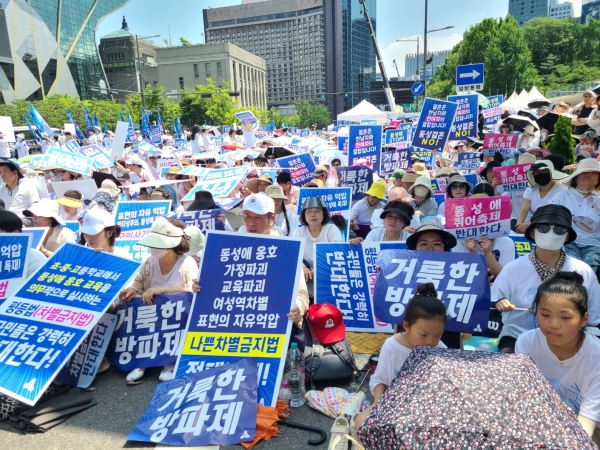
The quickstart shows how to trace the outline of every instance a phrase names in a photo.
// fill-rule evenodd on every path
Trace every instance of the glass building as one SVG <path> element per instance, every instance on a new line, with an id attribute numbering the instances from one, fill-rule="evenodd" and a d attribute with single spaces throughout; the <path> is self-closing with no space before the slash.
<path id="1" fill-rule="evenodd" d="M 107 15 L 126 4 L 127 0 L 0 0 L 0 84 L 1 90 L 0 103 L 9 103 L 16 99 L 38 100 L 55 93 L 78 96 L 82 99 L 93 97 L 108 98 L 106 75 L 103 70 L 95 40 L 95 31 L 100 20 Z"/>
<path id="2" fill-rule="evenodd" d="M 550 0 L 509 0 L 509 12 L 518 22 L 519 26 L 523 26 L 528 21 L 535 17 L 548 16 Z"/>

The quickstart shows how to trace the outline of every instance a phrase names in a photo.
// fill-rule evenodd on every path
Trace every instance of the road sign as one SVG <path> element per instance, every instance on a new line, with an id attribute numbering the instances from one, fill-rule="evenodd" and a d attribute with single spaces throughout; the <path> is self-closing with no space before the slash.
<path id="1" fill-rule="evenodd" d="M 463 93 L 469 91 L 479 91 L 483 90 L 484 84 L 484 63 L 479 63 L 475 64 L 457 66 L 456 71 L 456 87 L 457 93 Z"/>
<path id="2" fill-rule="evenodd" d="M 414 96 L 418 96 L 423 94 L 424 92 L 424 87 L 423 83 L 419 82 L 415 82 L 411 87 L 411 91 Z"/>

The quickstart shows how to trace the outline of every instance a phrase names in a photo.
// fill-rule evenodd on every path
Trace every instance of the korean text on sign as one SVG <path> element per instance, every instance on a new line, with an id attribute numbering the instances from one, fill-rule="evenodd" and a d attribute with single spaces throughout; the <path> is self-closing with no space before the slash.
<path id="1" fill-rule="evenodd" d="M 483 149 L 486 150 L 512 149 L 516 148 L 518 136 L 511 134 L 485 134 L 484 140 Z"/>
<path id="2" fill-rule="evenodd" d="M 11 296 L 20 285 L 25 281 L 27 273 L 27 257 L 28 249 L 32 247 L 32 234 L 0 233 L 0 299 L 4 299 Z"/>
<path id="3" fill-rule="evenodd" d="M 79 155 L 64 149 L 54 147 L 50 147 L 44 156 L 43 163 L 48 166 L 53 166 L 88 176 L 94 167 L 93 159 Z"/>
<path id="4" fill-rule="evenodd" d="M 423 104 L 422 111 L 416 128 L 413 134 L 412 146 L 422 149 L 433 150 L 442 152 L 450 135 L 451 129 L 458 106 L 456 103 L 434 99 L 426 98 Z"/>
<path id="5" fill-rule="evenodd" d="M 313 174 L 316 169 L 313 159 L 309 153 L 303 153 L 280 158 L 279 157 L 276 161 L 277 166 L 284 169 L 290 173 L 292 186 L 300 186 L 305 184 L 313 178 Z"/>
<path id="6" fill-rule="evenodd" d="M 480 154 L 473 152 L 467 152 L 463 153 L 458 153 L 458 162 L 456 166 L 460 170 L 476 170 L 481 166 Z"/>
<path id="7" fill-rule="evenodd" d="M 392 172 L 396 169 L 401 169 L 406 170 L 412 168 L 412 161 L 410 155 L 410 150 L 406 149 L 404 150 L 398 150 L 386 151 L 382 152 L 381 167 L 381 173 L 383 174 Z"/>
<path id="8" fill-rule="evenodd" d="M 527 182 L 527 172 L 532 164 L 517 164 L 515 165 L 497 167 L 493 169 L 494 176 L 498 181 L 500 185 L 508 185 L 518 183 Z"/>
<path id="9" fill-rule="evenodd" d="M 300 188 L 297 203 L 297 214 L 300 215 L 302 210 L 302 206 L 306 198 L 313 197 L 320 197 L 326 205 L 330 215 L 341 215 L 346 220 L 347 225 L 345 230 L 341 230 L 345 241 L 348 241 L 350 218 L 350 212 L 352 204 L 352 193 L 350 188 L 345 188 Z"/>
<path id="10" fill-rule="evenodd" d="M 448 231 L 455 235 L 457 239 L 462 240 L 472 237 L 476 239 L 482 236 L 491 239 L 510 235 L 511 204 L 510 197 L 506 196 L 497 196 L 499 197 L 480 198 L 446 199 L 445 204 L 446 227 Z"/>
<path id="11" fill-rule="evenodd" d="M 180 220 L 184 222 L 186 226 L 197 226 L 204 233 L 209 230 L 224 230 L 224 223 L 218 219 L 219 215 L 223 212 L 219 209 L 214 209 L 212 210 L 197 211 L 176 213 L 170 214 L 166 217 Z"/>
<path id="12" fill-rule="evenodd" d="M 487 106 L 483 110 L 484 121 L 484 125 L 489 125 L 496 124 L 498 120 L 502 114 L 503 110 L 500 106 L 504 100 L 504 95 L 497 95 L 495 96 L 487 97 L 489 102 Z"/>
<path id="13" fill-rule="evenodd" d="M 468 137 L 477 137 L 478 127 L 478 95 L 456 95 L 448 96 L 448 101 L 457 103 L 458 107 L 451 130 L 450 139 L 455 140 L 464 139 Z"/>
<path id="14" fill-rule="evenodd" d="M 116 223 L 122 227 L 122 233 L 120 238 L 126 239 L 141 238 L 148 232 L 140 232 L 143 230 L 149 230 L 157 217 L 165 216 L 169 213 L 171 205 L 171 200 L 161 200 L 159 201 L 132 201 L 118 202 L 117 205 L 115 219 Z"/>
<path id="15" fill-rule="evenodd" d="M 382 125 L 352 125 L 349 127 L 348 148 L 349 165 L 351 166 L 357 163 L 358 160 L 365 159 L 371 164 L 375 172 L 379 172 L 380 168 L 380 159 L 382 143 Z"/>
<path id="16" fill-rule="evenodd" d="M 366 196 L 366 193 L 373 183 L 373 172 L 370 168 L 363 166 L 359 166 L 355 167 L 337 167 L 338 178 L 340 187 L 350 187 L 352 190 L 352 201 L 360 200 Z"/>
<path id="17" fill-rule="evenodd" d="M 386 130 L 385 139 L 385 146 L 392 146 L 398 149 L 407 149 L 410 144 L 412 129 L 413 128 L 411 123 L 403 123 L 405 124 L 400 124 L 398 129 L 392 129 Z"/>

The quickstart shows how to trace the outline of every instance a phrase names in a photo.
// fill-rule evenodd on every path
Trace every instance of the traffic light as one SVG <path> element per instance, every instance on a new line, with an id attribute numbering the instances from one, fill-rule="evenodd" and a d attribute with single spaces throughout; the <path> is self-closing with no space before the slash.
<path id="1" fill-rule="evenodd" d="M 340 95 L 344 97 L 348 97 L 350 95 L 347 93 L 340 93 Z"/>
<path id="2" fill-rule="evenodd" d="M 325 94 L 321 94 L 321 98 L 323 99 L 327 96 Z"/>

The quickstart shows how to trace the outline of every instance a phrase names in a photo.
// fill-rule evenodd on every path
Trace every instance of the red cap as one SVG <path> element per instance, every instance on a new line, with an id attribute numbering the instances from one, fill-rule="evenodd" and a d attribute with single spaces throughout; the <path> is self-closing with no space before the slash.
<path id="1" fill-rule="evenodd" d="M 309 320 L 309 325 L 313 334 L 318 341 L 323 344 L 331 344 L 343 340 L 346 336 L 346 332 L 341 311 L 336 307 L 328 302 L 321 304 L 314 304 L 310 306 L 307 312 L 307 316 Z"/>

